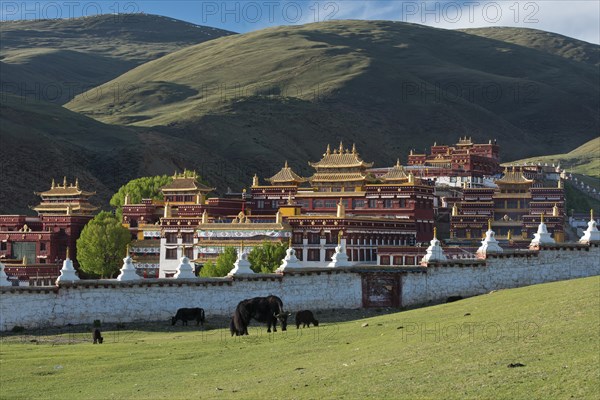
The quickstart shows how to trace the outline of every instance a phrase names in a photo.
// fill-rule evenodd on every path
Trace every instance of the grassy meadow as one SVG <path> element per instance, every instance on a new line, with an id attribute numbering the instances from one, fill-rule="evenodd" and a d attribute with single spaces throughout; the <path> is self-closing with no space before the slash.
<path id="1" fill-rule="evenodd" d="M 209 326 L 203 332 L 194 327 L 171 327 L 167 322 L 151 324 L 144 330 L 104 331 L 105 344 L 92 345 L 89 333 L 37 336 L 5 335 L 0 342 L 1 399 L 43 399 L 228 398 L 364 398 L 525 399 L 598 398 L 599 350 L 599 276 L 496 292 L 452 303 L 400 312 L 378 315 L 364 319 L 360 316 L 377 312 L 355 311 L 356 318 L 340 318 L 340 313 L 324 312 L 316 316 L 321 320 L 321 327 L 269 334 L 254 324 L 248 337 L 231 338 L 227 330 L 214 328 L 225 325 L 209 315 Z"/>

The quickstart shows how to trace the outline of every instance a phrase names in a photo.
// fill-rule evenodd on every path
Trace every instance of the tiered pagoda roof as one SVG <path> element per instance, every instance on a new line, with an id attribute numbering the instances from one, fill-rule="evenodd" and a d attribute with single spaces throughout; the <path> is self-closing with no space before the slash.
<path id="1" fill-rule="evenodd" d="M 313 163 L 309 161 L 309 165 L 315 168 L 316 172 L 309 179 L 312 185 L 324 186 L 328 183 L 335 185 L 351 182 L 363 184 L 366 179 L 368 174 L 366 169 L 372 167 L 373 163 L 364 162 L 360 157 L 354 145 L 351 150 L 345 149 L 341 141 L 339 148 L 332 152 L 329 145 L 321 160 Z"/>
<path id="2" fill-rule="evenodd" d="M 409 180 L 409 176 L 405 173 L 404 169 L 398 159 L 396 165 L 394 166 L 384 175 L 380 178 L 385 182 L 405 182 Z"/>
<path id="3" fill-rule="evenodd" d="M 317 162 L 309 162 L 309 165 L 319 170 L 319 168 L 371 168 L 374 163 L 367 163 L 362 160 L 356 150 L 355 144 L 353 145 L 352 150 L 344 149 L 342 141 L 340 143 L 339 149 L 335 149 L 332 153 L 329 144 L 327 147 L 326 153 L 323 154 L 323 158 Z"/>
<path id="4" fill-rule="evenodd" d="M 89 198 L 96 192 L 90 192 L 80 189 L 78 179 L 76 179 L 74 183 L 68 184 L 65 176 L 62 185 L 55 183 L 53 178 L 50 190 L 42 192 L 35 192 L 35 194 L 41 196 L 42 202 L 38 205 L 31 208 L 40 214 L 67 215 L 90 215 L 99 208 L 89 203 Z"/>
<path id="5" fill-rule="evenodd" d="M 303 183 L 307 181 L 307 179 L 300 176 L 295 173 L 288 165 L 286 160 L 284 167 L 276 174 L 270 178 L 265 179 L 273 185 L 297 185 Z"/>
<path id="6" fill-rule="evenodd" d="M 531 185 L 533 182 L 533 180 L 528 179 L 523 175 L 523 171 L 519 168 L 518 170 L 513 167 L 511 170 L 505 169 L 504 176 L 500 179 L 495 181 L 495 183 L 500 185 L 504 184 L 508 185 L 519 184 Z"/>
<path id="7" fill-rule="evenodd" d="M 163 192 L 196 192 L 207 193 L 216 190 L 197 181 L 198 177 L 195 172 L 190 175 L 186 170 L 181 174 L 174 174 L 172 182 L 162 187 L 161 189 Z"/>

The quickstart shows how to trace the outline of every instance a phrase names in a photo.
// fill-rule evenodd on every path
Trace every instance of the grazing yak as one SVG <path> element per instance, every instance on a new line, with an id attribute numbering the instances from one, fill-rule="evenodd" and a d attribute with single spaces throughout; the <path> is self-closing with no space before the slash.
<path id="1" fill-rule="evenodd" d="M 98 344 L 96 343 L 102 344 L 103 342 L 103 338 L 99 329 L 95 329 L 93 333 L 93 344 Z"/>
<path id="2" fill-rule="evenodd" d="M 202 326 L 205 321 L 205 311 L 201 308 L 179 308 L 175 316 L 171 318 L 172 325 L 175 325 L 178 320 L 182 320 L 182 325 L 187 325 L 189 320 L 196 320 L 197 325 L 202 324 Z"/>
<path id="3" fill-rule="evenodd" d="M 312 322 L 314 326 L 318 326 L 318 322 L 314 317 L 313 313 L 311 311 L 307 310 L 302 310 L 304 311 L 299 311 L 296 313 L 295 320 L 297 329 L 300 329 L 299 328 L 301 324 L 305 327 L 309 327 Z"/>
<path id="4" fill-rule="evenodd" d="M 247 328 L 252 318 L 259 322 L 267 323 L 267 332 L 271 332 L 271 326 L 276 333 L 277 320 L 281 323 L 282 330 L 286 332 L 287 326 L 287 320 L 288 314 L 284 311 L 282 302 L 280 298 L 276 296 L 270 296 L 266 297 L 257 297 L 241 301 L 237 306 L 230 323 L 231 336 L 249 335 Z"/>

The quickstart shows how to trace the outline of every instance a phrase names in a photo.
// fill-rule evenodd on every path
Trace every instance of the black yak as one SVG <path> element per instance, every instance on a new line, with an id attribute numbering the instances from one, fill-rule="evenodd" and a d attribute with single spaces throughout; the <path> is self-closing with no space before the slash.
<path id="1" fill-rule="evenodd" d="M 241 301 L 237 306 L 230 323 L 230 329 L 232 336 L 248 335 L 247 328 L 252 318 L 259 322 L 267 323 L 267 332 L 271 332 L 272 326 L 275 333 L 278 320 L 281 324 L 282 331 L 286 331 L 287 327 L 287 320 L 288 314 L 284 311 L 282 302 L 280 298 L 276 296 L 270 296 L 266 297 L 257 297 Z"/>
<path id="2" fill-rule="evenodd" d="M 311 311 L 307 310 L 302 310 L 304 311 L 299 311 L 296 313 L 295 320 L 297 329 L 299 329 L 300 325 L 304 327 L 309 327 L 312 322 L 314 326 L 318 326 L 318 322 L 314 317 L 313 313 Z"/>
<path id="3" fill-rule="evenodd" d="M 96 343 L 102 344 L 103 342 L 103 338 L 99 329 L 95 329 L 93 333 L 93 344 L 98 344 Z"/>
<path id="4" fill-rule="evenodd" d="M 202 324 L 202 326 L 205 321 L 205 311 L 201 308 L 179 308 L 175 316 L 171 318 L 172 325 L 175 325 L 178 320 L 182 320 L 182 325 L 187 325 L 189 320 L 196 320 L 197 325 Z"/>

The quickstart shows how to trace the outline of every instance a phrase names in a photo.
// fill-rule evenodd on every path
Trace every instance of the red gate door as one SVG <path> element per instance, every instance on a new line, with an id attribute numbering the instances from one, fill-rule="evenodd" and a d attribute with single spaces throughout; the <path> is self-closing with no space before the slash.
<path id="1" fill-rule="evenodd" d="M 362 273 L 362 297 L 363 307 L 367 308 L 374 307 L 401 307 L 401 295 L 400 274 L 378 273 Z"/>

